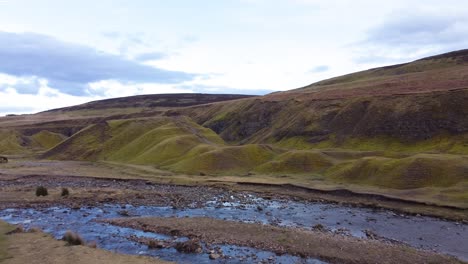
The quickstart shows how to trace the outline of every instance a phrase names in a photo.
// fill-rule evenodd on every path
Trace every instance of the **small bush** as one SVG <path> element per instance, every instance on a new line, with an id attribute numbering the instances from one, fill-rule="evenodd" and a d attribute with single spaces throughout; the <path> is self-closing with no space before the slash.
<path id="1" fill-rule="evenodd" d="M 69 192 L 68 188 L 62 188 L 61 195 L 62 197 L 69 196 L 70 192 Z"/>
<path id="2" fill-rule="evenodd" d="M 44 186 L 40 186 L 36 188 L 36 196 L 46 196 L 48 195 L 48 191 L 47 188 L 43 187 Z"/>
<path id="3" fill-rule="evenodd" d="M 63 240 L 67 242 L 67 244 L 71 246 L 76 245 L 84 245 L 86 244 L 82 237 L 79 235 L 71 231 L 67 231 L 64 235 L 62 239 Z"/>

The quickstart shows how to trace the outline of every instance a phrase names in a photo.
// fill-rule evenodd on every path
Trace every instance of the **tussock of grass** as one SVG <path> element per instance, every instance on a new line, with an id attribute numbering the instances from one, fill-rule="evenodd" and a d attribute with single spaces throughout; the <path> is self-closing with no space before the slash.
<path id="1" fill-rule="evenodd" d="M 74 232 L 70 231 L 66 231 L 66 232 L 63 237 L 62 240 L 66 241 L 68 245 L 72 246 L 77 245 L 84 245 L 86 244 L 82 237 L 78 234 Z"/>
<path id="2" fill-rule="evenodd" d="M 35 192 L 36 196 L 46 196 L 48 195 L 48 191 L 46 187 L 40 186 L 38 187 L 37 187 Z"/>
<path id="3" fill-rule="evenodd" d="M 64 197 L 70 196 L 69 195 L 70 193 L 68 188 L 62 188 L 61 192 L 61 196 Z"/>

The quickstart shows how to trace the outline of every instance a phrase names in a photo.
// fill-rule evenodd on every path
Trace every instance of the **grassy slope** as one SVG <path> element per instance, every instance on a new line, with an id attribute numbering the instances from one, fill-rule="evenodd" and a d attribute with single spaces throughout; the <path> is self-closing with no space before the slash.
<path id="1" fill-rule="evenodd" d="M 468 204 L 468 198 L 466 194 L 468 142 L 468 89 L 468 51 L 456 52 L 405 64 L 374 69 L 327 80 L 299 89 L 252 98 L 181 108 L 159 109 L 161 116 L 156 118 L 116 120 L 98 123 L 88 127 L 50 150 L 45 156 L 51 158 L 99 161 L 103 160 L 125 163 L 148 165 L 177 172 L 194 174 L 243 175 L 250 173 L 275 176 L 295 175 L 304 181 L 319 179 L 337 183 L 405 190 L 428 187 L 429 192 L 439 194 L 445 190 L 451 190 L 453 198 Z M 24 148 L 21 143 L 21 135 L 13 134 L 6 140 L 0 141 L 0 150 L 20 151 Z M 106 103 L 94 103 L 96 109 L 83 107 L 67 109 L 67 116 L 78 115 L 84 111 L 106 111 Z M 124 98 L 122 103 L 132 103 Z M 47 113 L 53 116 L 55 112 Z"/>
<path id="2" fill-rule="evenodd" d="M 226 141 L 236 143 L 266 143 L 277 144 L 281 147 L 299 149 L 330 148 L 340 148 L 356 150 L 394 151 L 411 153 L 430 152 L 457 154 L 468 154 L 468 119 L 464 118 L 468 115 L 468 89 L 444 93 L 385 97 L 373 97 L 342 99 L 319 101 L 300 99 L 273 101 L 268 98 L 244 100 L 230 103 L 211 105 L 211 109 L 201 108 L 194 108 L 178 110 L 179 113 L 190 116 L 199 123 L 216 131 Z"/>
<path id="3" fill-rule="evenodd" d="M 432 154 L 401 155 L 399 152 L 389 156 L 383 152 L 371 152 L 327 150 L 292 150 L 275 147 L 270 145 L 250 144 L 239 146 L 228 146 L 212 131 L 198 125 L 185 117 L 162 117 L 149 119 L 115 120 L 93 125 L 81 131 L 45 153 L 45 157 L 53 159 L 97 160 L 144 165 L 150 165 L 180 173 L 218 175 L 236 175 L 240 176 L 249 174 L 251 179 L 258 175 L 270 175 L 270 177 L 281 177 L 285 175 L 296 175 L 305 182 L 320 180 L 338 184 L 351 184 L 386 189 L 405 190 L 423 188 L 432 188 L 431 192 L 438 193 L 445 188 L 454 188 L 449 201 L 468 202 L 467 197 L 463 193 L 463 189 L 457 191 L 457 187 L 467 183 L 468 157 L 460 155 Z"/>
<path id="4" fill-rule="evenodd" d="M 273 143 L 288 148 L 302 149 L 325 148 L 342 148 L 356 150 L 386 150 L 411 153 L 430 152 L 458 154 L 468 154 L 468 93 L 468 49 L 405 64 L 373 69 L 327 80 L 300 89 L 270 94 L 263 97 L 246 99 L 219 104 L 213 104 L 208 107 L 194 107 L 174 111 L 182 114 L 187 115 L 199 123 L 212 129 L 228 142 L 239 143 Z"/>
<path id="5" fill-rule="evenodd" d="M 23 135 L 17 131 L 8 129 L 0 129 L 0 154 L 9 155 L 14 155 L 19 154 L 30 153 L 31 151 L 30 147 L 33 143 L 29 138 Z"/>
<path id="6" fill-rule="evenodd" d="M 114 120 L 93 125 L 81 131 L 45 153 L 45 157 L 53 159 L 67 159 L 96 161 L 101 160 L 138 164 L 152 165 L 178 172 L 193 173 L 235 173 L 246 172 L 263 163 L 273 158 L 275 150 L 270 147 L 258 145 L 228 146 L 211 130 L 198 125 L 186 117 L 162 117 L 158 118 L 123 120 Z"/>
<path id="7" fill-rule="evenodd" d="M 67 138 L 63 135 L 58 133 L 54 133 L 46 130 L 44 130 L 35 134 L 31 137 L 39 146 L 45 149 L 49 149 L 55 146 Z"/>
<path id="8" fill-rule="evenodd" d="M 48 149 L 54 146 L 63 141 L 66 137 L 58 133 L 54 133 L 49 131 L 44 130 L 37 133 L 31 136 L 27 136 L 13 129 L 0 129 L 0 154 L 9 155 L 28 154 L 32 153 L 36 151 L 40 151 Z"/>

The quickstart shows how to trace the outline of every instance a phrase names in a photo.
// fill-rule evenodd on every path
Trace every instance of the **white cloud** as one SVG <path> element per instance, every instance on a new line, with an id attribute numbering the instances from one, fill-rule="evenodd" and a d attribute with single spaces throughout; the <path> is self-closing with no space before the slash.
<path id="1" fill-rule="evenodd" d="M 193 93 L 193 91 L 189 89 L 177 88 L 172 85 L 168 85 L 151 83 L 123 83 L 119 81 L 115 80 L 104 80 L 96 82 L 89 84 L 88 93 L 100 95 L 107 98 L 112 97 L 121 97 L 134 95 L 141 94 L 150 94 L 173 93 Z"/>
<path id="2" fill-rule="evenodd" d="M 28 10 L 18 1 L 10 1 L 0 9 L 0 31 L 36 33 L 41 35 L 30 39 L 37 42 L 47 36 L 68 45 L 43 45 L 38 56 L 47 51 L 49 60 L 38 60 L 46 66 L 54 62 L 56 67 L 43 67 L 28 69 L 31 75 L 38 75 L 48 79 L 48 86 L 56 90 L 45 89 L 39 77 L 16 79 L 0 74 L 0 90 L 2 98 L 9 96 L 16 101 L 24 93 L 31 93 L 34 98 L 62 98 L 71 104 L 79 103 L 81 99 L 102 98 L 148 93 L 203 92 L 225 92 L 256 93 L 260 91 L 293 89 L 324 79 L 369 68 L 408 61 L 441 52 L 464 48 L 468 45 L 467 30 L 468 5 L 465 1 L 451 0 L 404 1 L 340 0 L 293 0 L 185 1 L 183 5 L 176 1 L 140 1 L 84 0 L 77 2 L 44 0 L 40 1 L 29 1 Z M 88 63 L 75 63 L 96 56 L 82 51 L 69 62 L 62 60 L 63 56 L 51 56 L 75 45 L 88 47 L 94 51 L 105 51 L 108 55 L 155 67 L 160 70 L 195 74 L 170 82 L 157 84 L 152 71 L 143 78 L 137 78 L 142 72 L 139 68 L 133 71 L 126 67 L 112 74 L 107 74 L 112 63 L 105 62 L 100 66 L 90 59 Z M 65 76 L 65 81 L 80 77 L 78 90 L 87 88 L 81 96 L 66 97 L 59 91 L 71 93 L 75 91 L 74 83 L 59 82 Z M 22 49 L 26 56 L 20 66 L 27 67 L 31 59 L 28 49 Z M 3 51 L 22 50 L 3 41 Z M 53 5 L 54 13 L 39 11 Z M 6 87 L 12 87 L 16 93 L 7 94 Z M 14 63 L 3 63 L 3 68 L 11 67 Z M 11 74 L 24 75 L 7 68 Z M 8 62 L 19 62 L 18 58 L 13 58 Z M 320 65 L 330 66 L 325 70 Z M 0 56 L 0 61 L 8 61 Z"/>
<path id="3" fill-rule="evenodd" d="M 26 78 L 19 78 L 2 74 L 0 77 L 0 115 L 15 114 L 34 113 L 51 109 L 63 107 L 71 105 L 84 103 L 89 101 L 103 99 L 103 97 L 93 96 L 75 96 L 62 93 L 59 90 L 49 87 L 47 81 L 43 79 L 33 80 Z M 15 85 L 26 85 L 37 81 L 38 85 L 36 94 L 27 94 L 19 93 Z"/>

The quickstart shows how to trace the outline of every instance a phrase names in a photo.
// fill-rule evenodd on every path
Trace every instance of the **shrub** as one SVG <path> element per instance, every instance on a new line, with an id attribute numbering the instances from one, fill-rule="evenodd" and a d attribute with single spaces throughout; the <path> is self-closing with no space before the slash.
<path id="1" fill-rule="evenodd" d="M 43 187 L 44 186 L 40 186 L 36 188 L 36 196 L 46 196 L 48 195 L 48 191 L 47 188 Z"/>
<path id="2" fill-rule="evenodd" d="M 63 240 L 67 242 L 67 244 L 71 246 L 76 245 L 84 245 L 86 244 L 82 237 L 79 235 L 71 231 L 67 231 L 64 235 L 62 239 Z"/>
<path id="3" fill-rule="evenodd" d="M 71 193 L 69 191 L 68 188 L 62 188 L 61 195 L 62 197 L 67 196 Z"/>

